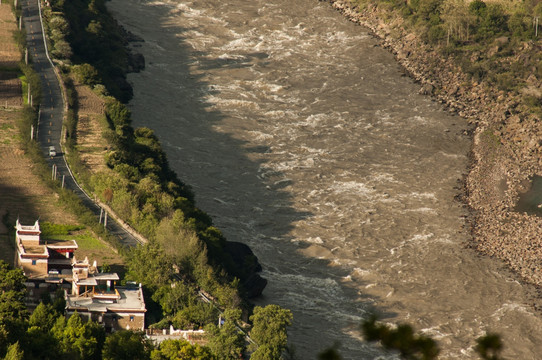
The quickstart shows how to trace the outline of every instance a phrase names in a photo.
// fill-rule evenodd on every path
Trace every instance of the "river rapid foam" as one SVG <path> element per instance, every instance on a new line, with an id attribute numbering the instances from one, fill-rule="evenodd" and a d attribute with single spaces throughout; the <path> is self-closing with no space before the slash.
<path id="1" fill-rule="evenodd" d="M 315 359 L 319 351 L 339 340 L 344 359 L 394 358 L 359 339 L 358 325 L 369 310 L 376 309 L 390 323 L 407 322 L 439 341 L 444 359 L 477 359 L 472 349 L 475 338 L 490 330 L 502 333 L 506 347 L 504 355 L 512 359 L 535 359 L 542 351 L 542 321 L 529 305 L 534 289 L 521 284 L 502 264 L 464 248 L 470 237 L 465 224 L 466 210 L 454 200 L 467 167 L 470 139 L 464 134 L 468 126 L 466 120 L 449 115 L 428 98 L 418 94 L 419 86 L 409 79 L 395 61 L 365 29 L 347 21 L 326 3 L 310 0 L 257 0 L 249 2 L 238 0 L 175 1 L 115 0 L 107 4 L 118 20 L 131 31 L 145 39 L 139 49 L 148 61 L 146 71 L 128 76 L 136 94 L 130 104 L 135 126 L 149 126 L 159 135 L 172 167 L 184 182 L 193 185 L 198 206 L 210 214 L 229 240 L 246 242 L 258 256 L 269 284 L 258 304 L 276 303 L 294 311 L 294 324 L 288 333 L 300 359 Z"/>

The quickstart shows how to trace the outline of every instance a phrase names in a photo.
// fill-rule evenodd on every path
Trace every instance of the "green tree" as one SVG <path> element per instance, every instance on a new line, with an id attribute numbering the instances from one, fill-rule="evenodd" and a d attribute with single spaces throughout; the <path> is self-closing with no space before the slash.
<path id="1" fill-rule="evenodd" d="M 83 84 L 88 85 L 92 87 L 100 82 L 99 73 L 92 65 L 84 63 L 86 64 L 74 65 L 72 68 L 73 73 L 77 76 L 78 80 Z"/>
<path id="2" fill-rule="evenodd" d="M 26 289 L 25 285 L 26 277 L 21 269 L 13 269 L 4 261 L 0 260 L 0 292 L 4 293 L 10 291 L 14 291 L 23 296 L 24 297 L 26 293 Z"/>
<path id="3" fill-rule="evenodd" d="M 49 331 L 38 326 L 30 326 L 27 330 L 24 344 L 24 348 L 28 356 L 25 357 L 32 359 L 53 359 L 62 357 L 62 353 L 60 344 L 56 337 Z"/>
<path id="4" fill-rule="evenodd" d="M 159 349 L 152 350 L 151 357 L 152 360 L 218 360 L 219 358 L 215 357 L 207 347 L 204 347 L 197 344 L 191 345 L 187 340 L 166 340 L 161 343 Z"/>
<path id="5" fill-rule="evenodd" d="M 425 20 L 429 20 L 432 16 L 440 14 L 440 7 L 442 4 L 443 0 L 418 0 L 418 5 L 416 11 L 417 15 L 421 18 Z"/>
<path id="6" fill-rule="evenodd" d="M 52 331 L 59 342 L 64 358 L 69 359 L 81 360 L 86 359 L 99 359 L 103 345 L 104 331 L 102 327 L 93 322 L 83 323 L 79 314 L 76 311 L 65 323 L 58 319 Z"/>
<path id="7" fill-rule="evenodd" d="M 129 125 L 131 122 L 131 114 L 128 108 L 123 104 L 119 101 L 111 97 L 106 103 L 105 110 L 108 121 L 109 119 L 110 125 L 114 128 L 124 125 Z"/>
<path id="8" fill-rule="evenodd" d="M 484 38 L 489 38 L 508 31 L 508 17 L 505 13 L 503 7 L 499 4 L 494 3 L 490 3 L 485 9 L 482 16 L 478 31 L 478 35 Z"/>
<path id="9" fill-rule="evenodd" d="M 195 302 L 186 306 L 177 312 L 172 320 L 173 324 L 176 328 L 189 328 L 191 327 L 200 328 L 206 325 L 215 321 L 218 316 L 218 312 L 212 304 L 206 303 L 202 301 L 195 301 Z"/>
<path id="10" fill-rule="evenodd" d="M 119 360 L 123 359 L 140 360 L 145 360 L 150 358 L 151 345 L 145 338 L 143 333 L 136 332 L 125 330 L 114 333 L 108 336 L 105 342 L 102 355 L 103 360 Z"/>
<path id="11" fill-rule="evenodd" d="M 52 329 L 55 324 L 57 318 L 60 314 L 54 309 L 52 305 L 45 305 L 44 303 L 40 303 L 35 309 L 32 313 L 29 319 L 29 327 L 34 326 L 42 330 L 49 331 Z"/>
<path id="12" fill-rule="evenodd" d="M 56 322 L 58 317 L 64 317 L 64 315 L 56 311 L 52 304 L 48 304 L 40 303 L 33 312 L 29 319 L 28 327 L 26 334 L 24 348 L 28 353 L 30 358 L 35 358 L 52 359 L 61 356 L 59 342 L 52 332 L 52 330 Z"/>
<path id="13" fill-rule="evenodd" d="M 19 344 L 19 342 L 14 342 L 16 343 L 9 345 L 7 353 L 4 359 L 7 360 L 23 360 L 24 358 L 24 352 L 21 348 Z"/>
<path id="14" fill-rule="evenodd" d="M 253 324 L 250 334 L 251 338 L 255 341 L 258 347 L 252 355 L 250 359 L 259 360 L 273 360 L 280 359 L 287 345 L 287 327 L 291 325 L 293 316 L 290 310 L 284 309 L 277 305 L 272 304 L 265 307 L 255 306 L 253 315 L 250 318 Z"/>
<path id="15" fill-rule="evenodd" d="M 127 278 L 143 284 L 153 292 L 158 288 L 165 285 L 169 285 L 171 279 L 174 273 L 173 265 L 170 259 L 167 257 L 159 246 L 151 242 L 147 244 L 133 248 L 128 255 L 127 267 L 128 271 Z"/>
<path id="16" fill-rule="evenodd" d="M 25 333 L 27 324 L 28 314 L 24 301 L 26 290 L 24 283 L 26 279 L 21 269 L 11 269 L 9 265 L 3 261 L 0 261 L 0 354 L 5 354 L 10 345 L 22 339 Z"/>
<path id="17" fill-rule="evenodd" d="M 214 324 L 207 325 L 206 332 L 209 337 L 209 347 L 214 354 L 220 359 L 230 360 L 239 359 L 245 350 L 245 343 L 244 334 L 239 331 L 236 325 L 241 316 L 241 309 L 227 309 L 224 315 L 226 321 L 220 327 Z"/>
<path id="18" fill-rule="evenodd" d="M 182 282 L 175 282 L 170 285 L 165 285 L 158 289 L 152 296 L 153 300 L 159 303 L 165 315 L 173 315 L 181 309 L 195 303 L 197 300 L 196 290 L 192 287 Z"/>
<path id="19" fill-rule="evenodd" d="M 69 25 L 65 18 L 61 16 L 57 15 L 54 16 L 49 19 L 48 24 L 49 29 L 54 30 L 56 30 L 60 32 L 65 36 L 69 33 Z"/>

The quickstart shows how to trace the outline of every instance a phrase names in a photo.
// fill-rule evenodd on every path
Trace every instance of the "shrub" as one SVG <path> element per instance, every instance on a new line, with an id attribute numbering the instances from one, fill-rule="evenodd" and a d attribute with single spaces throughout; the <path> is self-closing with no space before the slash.
<path id="1" fill-rule="evenodd" d="M 508 31 L 508 17 L 505 13 L 501 5 L 493 3 L 486 6 L 486 8 L 481 19 L 477 34 L 482 38 L 489 38 Z"/>
<path id="2" fill-rule="evenodd" d="M 79 81 L 83 84 L 92 87 L 100 83 L 100 80 L 98 72 L 92 65 L 85 63 L 86 64 L 76 65 L 71 68 L 73 72 L 76 76 Z"/>

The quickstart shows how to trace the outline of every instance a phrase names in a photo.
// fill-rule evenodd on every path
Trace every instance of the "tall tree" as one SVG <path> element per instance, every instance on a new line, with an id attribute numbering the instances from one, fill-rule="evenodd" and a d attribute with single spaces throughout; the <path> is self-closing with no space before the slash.
<path id="1" fill-rule="evenodd" d="M 26 293 L 26 288 L 24 284 L 26 279 L 21 269 L 11 269 L 9 265 L 3 261 L 0 261 L 0 355 L 6 354 L 8 346 L 18 341 L 23 338 L 26 328 L 26 322 L 28 318 L 28 312 L 24 300 Z"/>
<path id="2" fill-rule="evenodd" d="M 254 312 L 250 319 L 254 324 L 250 333 L 251 338 L 256 342 L 257 347 L 251 357 L 254 360 L 273 360 L 280 359 L 287 345 L 287 327 L 291 325 L 293 316 L 290 310 L 284 309 L 277 305 L 273 304 L 264 307 L 255 306 Z"/>
<path id="3" fill-rule="evenodd" d="M 8 348 L 8 350 L 4 360 L 23 360 L 24 358 L 24 352 L 21 348 L 18 341 L 13 344 L 11 344 Z"/>
<path id="4" fill-rule="evenodd" d="M 141 360 L 146 360 L 150 358 L 151 347 L 149 342 L 145 339 L 143 334 L 141 333 L 131 331 L 123 330 L 114 333 L 108 336 L 105 342 L 102 355 L 103 360 L 118 360 L 122 359 Z"/>
<path id="5" fill-rule="evenodd" d="M 64 359 L 71 359 L 80 360 L 87 359 L 100 359 L 103 342 L 103 336 L 104 330 L 97 324 L 93 322 L 83 323 L 80 315 L 76 312 L 70 317 L 66 323 L 62 322 L 59 317 L 52 330 L 60 344 Z"/>
<path id="6" fill-rule="evenodd" d="M 151 356 L 151 360 L 216 360 L 221 359 L 214 356 L 209 349 L 209 348 L 201 346 L 197 344 L 192 345 L 187 340 L 166 340 L 161 343 L 159 349 L 152 350 Z"/>
<path id="7" fill-rule="evenodd" d="M 239 331 L 236 325 L 241 316 L 241 309 L 227 309 L 224 315 L 225 319 L 224 323 L 220 327 L 214 324 L 210 324 L 206 327 L 206 331 L 209 337 L 209 343 L 208 345 L 212 352 L 220 359 L 228 360 L 239 359 L 242 355 L 245 349 L 245 343 L 244 334 Z"/>

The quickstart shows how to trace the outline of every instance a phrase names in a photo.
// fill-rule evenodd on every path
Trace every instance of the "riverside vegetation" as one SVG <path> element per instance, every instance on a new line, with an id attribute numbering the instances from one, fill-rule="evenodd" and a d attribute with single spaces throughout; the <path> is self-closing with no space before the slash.
<path id="1" fill-rule="evenodd" d="M 51 54 L 61 72 L 68 101 L 65 150 L 78 178 L 88 190 L 114 209 L 149 239 L 148 243 L 135 249 L 125 249 L 106 233 L 93 216 L 72 193 L 61 188 L 60 183 L 49 179 L 49 171 L 38 143 L 28 138 L 31 126 L 36 126 L 37 116 L 36 107 L 26 106 L 19 124 L 21 147 L 35 163 L 34 169 L 49 186 L 57 192 L 60 201 L 76 215 L 80 223 L 94 230 L 96 235 L 108 240 L 125 256 L 126 270 L 125 279 L 144 283 L 149 320 L 156 327 L 174 326 L 188 328 L 207 328 L 207 346 L 192 345 L 185 341 L 167 341 L 156 347 L 147 342 L 141 333 L 120 332 L 107 336 L 98 325 L 82 322 L 78 315 L 65 322 L 60 295 L 53 301 L 46 298 L 30 317 L 24 305 L 24 277 L 20 269 L 11 270 L 5 263 L 0 263 L 0 281 L 2 288 L 0 300 L 0 356 L 12 359 L 55 358 L 78 359 L 221 359 L 238 358 L 248 350 L 245 335 L 238 330 L 238 326 L 249 332 L 253 341 L 248 348 L 252 359 L 279 359 L 287 346 L 286 329 L 292 322 L 291 312 L 276 305 L 252 308 L 247 298 L 260 294 L 266 282 L 256 274 L 260 268 L 256 258 L 245 245 L 226 241 L 218 229 L 213 227 L 210 217 L 195 206 L 193 193 L 169 168 L 166 157 L 151 130 L 145 128 L 133 129 L 130 125 L 130 113 L 124 104 L 111 94 L 116 94 L 125 101 L 130 98 L 130 90 L 126 86 L 116 87 L 108 82 L 119 84 L 118 74 L 126 74 L 129 62 L 122 31 L 107 13 L 103 1 L 72 2 L 68 5 L 59 0 L 43 10 Z M 74 82 L 83 82 L 105 99 L 103 118 L 107 152 L 103 173 L 86 167 L 79 159 L 77 138 L 78 100 Z M 39 78 L 30 65 L 21 63 L 20 67 L 30 83 L 35 106 L 39 102 Z M 214 299 L 214 305 L 204 303 L 197 296 L 201 289 Z M 25 36 L 24 29 L 14 33 L 23 54 Z M 223 310 L 224 324 L 220 327 L 215 325 L 219 310 Z M 99 29 L 103 30 L 97 41 L 84 41 L 86 36 L 93 37 Z M 102 55 L 89 60 L 84 57 L 104 51 Z M 21 17 L 21 11 L 11 2 L 15 14 Z M 58 225 L 50 225 L 50 229 L 64 228 Z M 85 60 L 94 61 L 90 66 Z M 88 45 L 101 46 L 95 49 Z"/>

